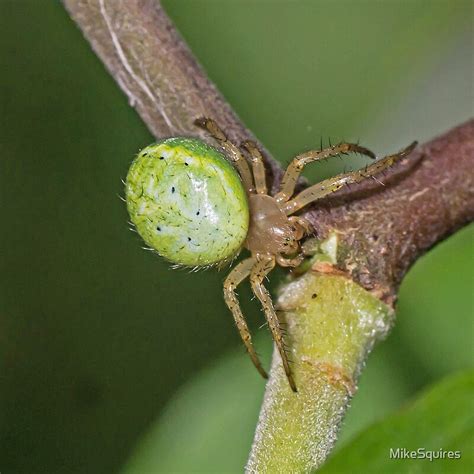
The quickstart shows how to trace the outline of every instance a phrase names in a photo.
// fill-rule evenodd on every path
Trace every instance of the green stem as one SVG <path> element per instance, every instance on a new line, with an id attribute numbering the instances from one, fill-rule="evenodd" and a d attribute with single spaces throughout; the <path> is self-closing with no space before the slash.
<path id="1" fill-rule="evenodd" d="M 278 353 L 274 352 L 271 374 L 266 390 L 255 437 L 246 472 L 308 472 L 320 466 L 333 447 L 341 421 L 356 387 L 356 380 L 367 355 L 376 341 L 386 336 L 392 324 L 394 312 L 391 308 L 344 275 L 331 272 L 332 265 L 319 262 L 314 263 L 310 270 L 282 287 L 278 302 L 281 320 L 287 322 L 288 340 L 298 392 L 294 394 L 290 389 L 284 373 Z"/>

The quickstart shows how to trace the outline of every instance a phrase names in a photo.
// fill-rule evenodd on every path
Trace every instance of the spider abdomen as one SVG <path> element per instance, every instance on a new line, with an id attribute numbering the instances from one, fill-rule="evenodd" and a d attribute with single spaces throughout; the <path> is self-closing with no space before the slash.
<path id="1" fill-rule="evenodd" d="M 237 172 L 221 153 L 198 139 L 177 137 L 166 139 L 145 148 L 138 154 L 129 171 L 126 182 L 126 193 L 127 207 L 132 221 L 144 241 L 161 255 L 174 263 L 189 266 L 211 265 L 228 259 L 235 255 L 243 245 L 247 234 L 249 222 L 249 210 L 246 194 Z"/>

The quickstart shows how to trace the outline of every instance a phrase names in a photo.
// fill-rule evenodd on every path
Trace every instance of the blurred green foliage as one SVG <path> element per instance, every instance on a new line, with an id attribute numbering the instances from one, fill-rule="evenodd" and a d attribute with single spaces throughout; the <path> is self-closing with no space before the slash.
<path id="1" fill-rule="evenodd" d="M 154 432 L 163 430 L 169 451 L 176 445 L 182 462 L 195 467 L 202 456 L 197 446 L 214 448 L 217 471 L 240 469 L 250 445 L 263 384 L 247 359 L 221 297 L 222 273 L 171 271 L 166 263 L 141 250 L 139 237 L 128 231 L 121 181 L 136 150 L 154 140 L 57 1 L 1 0 L 0 5 L 0 83 L 1 125 L 0 202 L 2 214 L 0 320 L 0 470 L 7 473 L 62 472 L 114 472 L 122 466 L 141 435 L 156 421 Z M 243 119 L 282 163 L 303 149 L 319 145 L 319 140 L 358 139 L 380 153 L 392 151 L 416 138 L 424 140 L 466 119 L 472 112 L 472 59 L 469 40 L 472 5 L 469 1 L 260 1 L 167 0 L 163 3 L 204 66 Z M 472 365 L 472 227 L 457 234 L 425 256 L 410 272 L 401 290 L 397 326 L 387 341 L 378 347 L 369 361 L 347 422 L 342 440 L 395 408 L 424 385 L 453 370 Z M 247 290 L 239 292 L 254 332 L 263 321 Z M 308 176 L 314 180 L 341 170 L 346 165 L 337 162 L 310 169 Z M 259 346 L 269 348 L 269 335 L 262 328 Z M 215 424 L 199 432 L 203 418 Z M 231 412 L 239 415 L 236 422 L 225 421 Z M 364 162 L 354 157 L 352 167 Z"/>
<path id="2" fill-rule="evenodd" d="M 157 422 L 143 440 L 123 471 L 123 474 L 137 474 L 157 472 L 163 473 L 176 472 L 241 472 L 246 461 L 252 440 L 264 388 L 264 383 L 248 370 L 248 362 L 241 352 L 234 350 L 200 372 L 177 393 Z M 258 346 L 265 349 L 264 356 L 269 356 L 270 344 L 257 337 Z"/>
<path id="3" fill-rule="evenodd" d="M 474 468 L 474 453 L 472 449 L 474 441 L 474 371 L 470 370 L 450 376 L 423 393 L 417 400 L 361 433 L 352 443 L 330 458 L 320 471 L 323 474 L 340 474 L 358 472 L 369 474 L 431 473 L 465 473 L 472 472 Z M 390 459 L 390 450 L 396 457 L 398 449 L 409 451 L 417 451 L 418 458 L 409 458 L 403 457 Z"/>

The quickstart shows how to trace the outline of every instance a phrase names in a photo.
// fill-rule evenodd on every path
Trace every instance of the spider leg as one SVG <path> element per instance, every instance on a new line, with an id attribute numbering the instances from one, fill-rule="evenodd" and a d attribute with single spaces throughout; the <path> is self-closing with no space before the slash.
<path id="1" fill-rule="evenodd" d="M 261 303 L 274 340 L 277 346 L 290 387 L 295 393 L 297 390 L 290 368 L 284 344 L 283 337 L 278 318 L 275 311 L 270 294 L 263 284 L 263 280 L 266 276 L 275 266 L 275 259 L 269 256 L 257 261 L 251 271 L 250 280 L 253 291 Z"/>
<path id="2" fill-rule="evenodd" d="M 341 154 L 346 154 L 350 152 L 360 153 L 374 159 L 376 158 L 375 154 L 366 148 L 358 145 L 359 144 L 342 143 L 320 150 L 312 150 L 296 156 L 287 168 L 280 184 L 280 191 L 275 195 L 275 199 L 280 203 L 288 201 L 293 194 L 298 179 L 303 169 L 307 164 Z"/>
<path id="3" fill-rule="evenodd" d="M 246 189 L 249 193 L 253 193 L 255 190 L 251 173 L 247 162 L 239 150 L 238 147 L 228 140 L 226 136 L 214 120 L 204 117 L 202 117 L 195 120 L 194 124 L 205 130 L 218 142 L 232 160 L 240 175 Z"/>
<path id="4" fill-rule="evenodd" d="M 226 279 L 224 283 L 224 298 L 227 305 L 234 317 L 235 322 L 241 337 L 244 343 L 254 365 L 258 371 L 264 378 L 268 378 L 266 371 L 263 368 L 252 343 L 250 331 L 242 313 L 235 291 L 236 287 L 247 277 L 248 277 L 255 262 L 254 258 L 249 258 L 239 263 L 231 272 Z"/>
<path id="5" fill-rule="evenodd" d="M 344 186 L 362 181 L 367 178 L 374 176 L 385 170 L 404 158 L 411 153 L 418 143 L 414 142 L 398 153 L 388 156 L 361 170 L 353 172 L 338 175 L 332 178 L 327 179 L 304 190 L 291 200 L 282 205 L 282 209 L 288 215 L 290 215 L 307 205 L 328 195 L 338 190 Z"/>
<path id="6" fill-rule="evenodd" d="M 262 155 L 256 143 L 252 141 L 246 141 L 242 143 L 243 147 L 249 152 L 251 161 L 253 175 L 257 194 L 267 194 L 267 187 L 266 182 L 265 167 Z"/>

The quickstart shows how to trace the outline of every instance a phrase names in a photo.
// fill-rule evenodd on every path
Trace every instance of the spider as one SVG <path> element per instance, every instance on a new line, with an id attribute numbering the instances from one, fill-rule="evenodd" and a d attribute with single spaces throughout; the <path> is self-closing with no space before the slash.
<path id="1" fill-rule="evenodd" d="M 263 377 L 268 378 L 253 345 L 251 335 L 237 298 L 236 289 L 246 278 L 250 279 L 251 289 L 260 302 L 274 341 L 277 347 L 291 390 L 297 391 L 285 348 L 282 330 L 269 293 L 262 282 L 275 266 L 294 267 L 300 265 L 305 257 L 301 249 L 301 240 L 311 232 L 311 225 L 295 212 L 349 184 L 358 182 L 381 172 L 408 155 L 416 146 L 416 141 L 396 154 L 385 157 L 362 170 L 341 174 L 313 185 L 294 195 L 299 176 L 307 164 L 334 156 L 355 152 L 376 160 L 375 154 L 358 144 L 342 143 L 319 150 L 313 150 L 297 155 L 291 162 L 284 173 L 278 192 L 273 196 L 268 193 L 264 160 L 256 143 L 246 140 L 241 146 L 248 156 L 248 161 L 239 148 L 229 140 L 214 120 L 203 117 L 196 120 L 195 124 L 209 133 L 226 155 L 196 138 L 175 137 L 162 140 L 143 149 L 133 162 L 128 173 L 125 187 L 127 206 L 132 222 L 143 239 L 151 248 L 175 264 L 198 268 L 230 262 L 245 247 L 251 255 L 236 265 L 224 281 L 224 299 L 234 318 L 238 331 L 255 367 Z M 226 156 L 232 160 L 233 167 Z"/>

